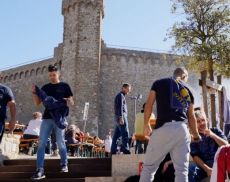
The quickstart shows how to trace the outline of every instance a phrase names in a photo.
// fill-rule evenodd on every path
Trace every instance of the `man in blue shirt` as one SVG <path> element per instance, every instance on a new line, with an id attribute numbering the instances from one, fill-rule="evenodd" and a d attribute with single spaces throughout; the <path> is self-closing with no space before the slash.
<path id="1" fill-rule="evenodd" d="M 131 86 L 130 85 L 126 83 L 127 84 L 123 84 L 121 92 L 116 95 L 114 102 L 115 121 L 115 129 L 112 141 L 111 152 L 111 154 L 116 154 L 117 150 L 117 141 L 119 137 L 122 137 L 122 146 L 121 151 L 125 154 L 130 154 L 129 147 L 129 137 L 128 118 L 128 114 L 127 103 L 125 97 L 131 90 Z"/>
<path id="2" fill-rule="evenodd" d="M 12 133 L 15 127 L 16 121 L 16 106 L 14 98 L 14 96 L 11 89 L 8 87 L 2 84 L 0 84 L 0 144 L 4 133 L 5 125 L 5 121 L 7 118 L 7 114 L 6 116 L 7 111 L 7 107 L 9 107 L 10 111 L 11 119 L 9 123 L 9 132 Z M 3 76 L 1 72 L 0 73 L 0 81 L 2 80 Z"/>
<path id="3" fill-rule="evenodd" d="M 207 177 L 210 177 L 212 172 L 212 168 L 214 161 L 214 157 L 216 152 L 220 146 L 228 144 L 227 139 L 224 134 L 220 129 L 216 128 L 214 128 L 208 129 L 207 124 L 207 119 L 205 114 L 203 110 L 199 108 L 195 108 L 195 114 L 197 121 L 198 130 L 202 138 L 201 142 L 195 143 L 191 143 L 190 148 L 191 146 L 191 151 L 190 153 L 192 157 L 195 164 L 190 164 L 189 169 L 189 182 L 197 182 Z"/>

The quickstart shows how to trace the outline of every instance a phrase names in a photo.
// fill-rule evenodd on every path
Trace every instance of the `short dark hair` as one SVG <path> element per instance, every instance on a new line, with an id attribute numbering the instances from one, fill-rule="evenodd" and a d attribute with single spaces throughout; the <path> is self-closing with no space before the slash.
<path id="1" fill-rule="evenodd" d="M 139 182 L 140 178 L 140 176 L 138 175 L 133 175 L 135 176 L 131 176 L 126 179 L 125 182 Z"/>
<path id="2" fill-rule="evenodd" d="M 182 74 L 187 74 L 187 71 L 185 67 L 179 67 L 175 69 L 173 75 L 175 77 L 180 77 L 184 75 Z"/>
<path id="3" fill-rule="evenodd" d="M 196 107 L 195 106 L 194 111 L 199 111 L 203 109 L 200 107 Z"/>
<path id="4" fill-rule="evenodd" d="M 129 83 L 124 83 L 122 87 L 123 88 L 127 88 L 131 86 Z"/>
<path id="5" fill-rule="evenodd" d="M 48 68 L 48 72 L 53 72 L 58 71 L 58 69 L 56 65 L 49 65 Z"/>

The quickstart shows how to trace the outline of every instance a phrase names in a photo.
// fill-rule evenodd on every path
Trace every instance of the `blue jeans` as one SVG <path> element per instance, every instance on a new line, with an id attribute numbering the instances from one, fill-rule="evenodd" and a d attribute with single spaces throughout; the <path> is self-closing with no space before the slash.
<path id="1" fill-rule="evenodd" d="M 189 167 L 189 182 L 198 182 L 202 180 L 207 177 L 207 173 L 200 167 L 198 166 L 194 163 L 192 164 L 190 164 Z M 206 161 L 205 164 L 206 164 L 210 167 L 214 166 L 213 165 L 213 162 L 215 161 L 211 160 L 210 161 Z"/>
<path id="2" fill-rule="evenodd" d="M 68 163 L 67 158 L 67 151 L 65 141 L 65 130 L 57 127 L 54 120 L 50 119 L 44 119 L 42 122 L 40 130 L 39 140 L 39 144 L 37 154 L 37 169 L 42 169 L 44 168 L 44 164 L 45 150 L 48 139 L 50 136 L 53 129 L 54 129 L 59 150 L 59 152 L 61 159 L 61 166 L 67 166 Z"/>
<path id="3" fill-rule="evenodd" d="M 146 153 L 147 145 L 148 145 L 148 141 L 144 141 L 136 140 L 135 153 L 136 154 L 141 154 Z M 142 145 L 143 143 L 144 147 L 143 149 Z"/>
<path id="4" fill-rule="evenodd" d="M 123 117 L 124 123 L 124 125 L 120 125 L 119 122 L 119 117 L 116 116 L 115 119 L 115 129 L 112 141 L 111 152 L 111 154 L 116 154 L 117 150 L 117 141 L 119 137 L 122 137 L 122 142 L 121 151 L 125 154 L 130 154 L 129 147 L 129 134 L 128 121 L 127 116 Z"/>
<path id="5" fill-rule="evenodd" d="M 57 149 L 57 143 L 55 133 L 55 132 L 53 129 L 51 136 L 51 147 L 52 151 L 58 150 Z"/>

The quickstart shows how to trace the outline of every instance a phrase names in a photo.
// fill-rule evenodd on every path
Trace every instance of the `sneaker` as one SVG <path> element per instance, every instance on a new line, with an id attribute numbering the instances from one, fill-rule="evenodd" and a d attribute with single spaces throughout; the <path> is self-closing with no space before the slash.
<path id="1" fill-rule="evenodd" d="M 68 166 L 62 166 L 61 168 L 61 172 L 64 173 L 68 173 Z"/>
<path id="2" fill-rule="evenodd" d="M 33 175 L 31 178 L 33 180 L 40 180 L 45 178 L 46 176 L 44 174 L 44 170 L 42 169 L 37 169 L 37 170 Z"/>

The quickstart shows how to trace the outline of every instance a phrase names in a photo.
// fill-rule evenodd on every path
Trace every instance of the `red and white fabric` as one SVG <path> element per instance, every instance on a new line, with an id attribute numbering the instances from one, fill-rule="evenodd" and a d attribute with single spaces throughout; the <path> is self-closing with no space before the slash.
<path id="1" fill-rule="evenodd" d="M 210 182 L 229 182 L 229 178 L 228 174 L 230 174 L 230 145 L 226 145 L 228 146 L 223 146 L 218 149 L 215 155 L 215 157 L 213 167 L 211 178 Z"/>

